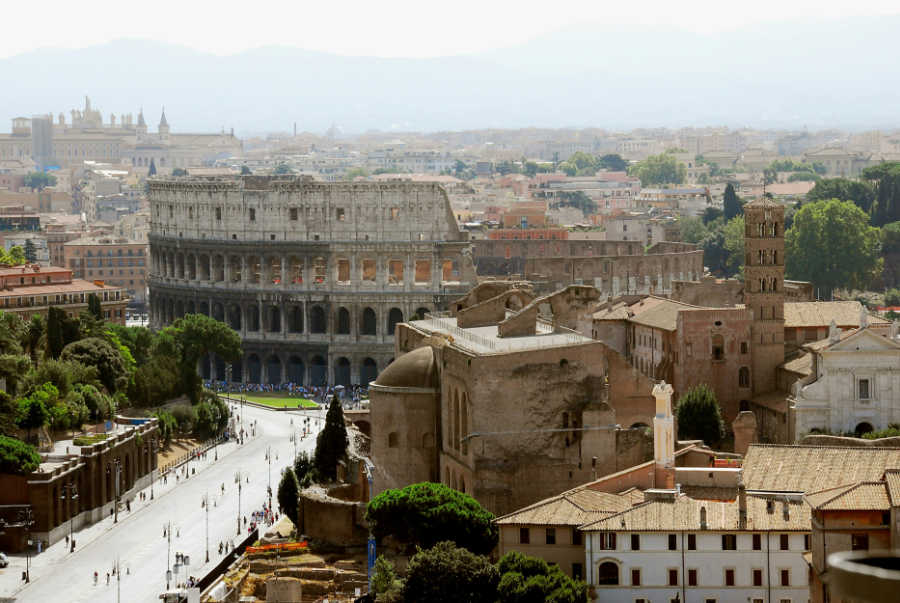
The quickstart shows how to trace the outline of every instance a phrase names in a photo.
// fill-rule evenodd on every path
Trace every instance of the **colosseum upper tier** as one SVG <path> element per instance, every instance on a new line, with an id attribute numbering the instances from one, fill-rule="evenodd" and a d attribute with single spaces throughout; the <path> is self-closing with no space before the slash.
<path id="1" fill-rule="evenodd" d="M 458 230 L 445 191 L 435 183 L 390 182 L 382 183 L 317 182 L 308 177 L 280 176 L 246 176 L 230 178 L 166 178 L 150 180 L 152 274 L 150 278 L 151 324 L 159 328 L 188 313 L 202 313 L 226 322 L 242 335 L 244 357 L 230 367 L 230 376 L 222 359 L 206 358 L 200 368 L 204 378 L 250 383 L 367 384 L 394 358 L 394 325 L 413 316 L 444 308 L 449 299 L 466 292 L 476 281 L 466 234 Z"/>

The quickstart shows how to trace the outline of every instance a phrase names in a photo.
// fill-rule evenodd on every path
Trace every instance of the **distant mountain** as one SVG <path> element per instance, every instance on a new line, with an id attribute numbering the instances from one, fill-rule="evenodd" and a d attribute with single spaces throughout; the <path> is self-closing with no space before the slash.
<path id="1" fill-rule="evenodd" d="M 763 127 L 895 127 L 898 123 L 900 80 L 895 64 L 900 48 L 900 16 L 823 21 L 815 19 L 760 25 L 723 33 L 697 34 L 675 29 L 593 24 L 560 31 L 511 48 L 470 55 L 428 59 L 349 57 L 285 47 L 266 47 L 222 57 L 153 41 L 123 40 L 78 50 L 44 49 L 0 60 L 0 81 L 5 82 L 0 102 L 0 130 L 8 131 L 11 117 L 50 112 L 57 113 L 81 106 L 85 93 L 104 114 L 134 112 L 143 105 L 149 126 L 154 130 L 163 104 L 174 132 L 205 131 L 234 127 L 237 134 L 290 130 L 296 121 L 299 130 L 322 132 L 334 123 L 349 133 L 371 129 L 435 131 L 496 127 L 599 127 L 614 128 L 721 125 Z"/>

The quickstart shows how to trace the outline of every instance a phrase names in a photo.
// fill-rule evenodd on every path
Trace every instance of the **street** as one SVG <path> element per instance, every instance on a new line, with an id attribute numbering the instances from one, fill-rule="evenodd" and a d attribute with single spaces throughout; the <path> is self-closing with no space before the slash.
<path id="1" fill-rule="evenodd" d="M 269 480 L 269 465 L 265 458 L 267 447 L 272 446 L 271 479 L 273 507 L 278 510 L 276 496 L 282 468 L 291 464 L 295 445 L 290 439 L 292 432 L 299 432 L 304 416 L 313 416 L 313 434 L 298 442 L 297 449 L 312 452 L 317 431 L 323 423 L 324 411 L 275 412 L 245 405 L 242 426 L 249 432 L 251 421 L 257 421 L 257 436 L 246 440 L 243 446 L 231 443 L 219 446 L 219 460 L 215 462 L 212 450 L 205 461 L 192 461 L 190 465 L 197 468 L 196 474 L 175 484 L 175 475 L 171 474 L 166 485 L 158 479 L 155 488 L 155 500 L 151 501 L 148 488 L 146 502 L 132 502 L 132 513 L 120 511 L 118 525 L 107 519 L 76 533 L 77 550 L 67 554 L 64 540 L 55 544 L 46 551 L 31 558 L 31 583 L 22 588 L 21 575 L 25 568 L 25 556 L 10 557 L 10 567 L 0 571 L 0 596 L 23 602 L 80 601 L 117 602 L 117 586 L 121 588 L 121 601 L 136 602 L 158 601 L 158 595 L 165 590 L 167 562 L 174 567 L 176 551 L 189 556 L 191 565 L 172 578 L 172 583 L 186 581 L 188 576 L 201 577 L 221 559 L 218 546 L 220 541 L 238 543 L 248 532 L 241 521 L 241 535 L 237 536 L 238 496 L 235 473 L 239 471 L 244 475 L 240 498 L 240 514 L 248 517 L 266 503 Z M 206 551 L 206 510 L 202 506 L 203 496 L 209 494 L 209 564 L 205 563 Z M 163 537 L 163 529 L 170 520 L 172 527 L 170 558 L 168 539 Z M 110 574 L 118 557 L 121 569 L 119 577 Z M 94 585 L 94 571 L 99 573 L 98 584 Z"/>

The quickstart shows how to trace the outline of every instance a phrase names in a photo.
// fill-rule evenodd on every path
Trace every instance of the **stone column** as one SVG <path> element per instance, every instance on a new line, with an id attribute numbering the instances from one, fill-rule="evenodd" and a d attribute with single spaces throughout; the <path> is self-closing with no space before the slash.
<path id="1" fill-rule="evenodd" d="M 231 273 L 229 257 L 227 254 L 223 254 L 223 274 L 224 280 L 227 284 L 231 282 Z"/>
<path id="2" fill-rule="evenodd" d="M 247 260 L 246 255 L 240 255 L 241 261 L 241 282 L 245 287 L 249 279 L 249 272 Z"/>

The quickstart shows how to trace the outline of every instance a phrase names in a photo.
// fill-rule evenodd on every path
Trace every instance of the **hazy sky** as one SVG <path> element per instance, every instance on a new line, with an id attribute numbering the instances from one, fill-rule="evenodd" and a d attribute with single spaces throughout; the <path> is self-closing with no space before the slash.
<path id="1" fill-rule="evenodd" d="M 567 0 L 563 3 L 544 0 L 457 0 L 446 3 L 400 0 L 381 2 L 353 0 L 218 0 L 155 0 L 148 2 L 45 0 L 36 4 L 26 2 L 4 3 L 2 14 L 6 26 L 0 39 L 0 58 L 44 47 L 84 47 L 124 37 L 139 37 L 184 45 L 224 55 L 263 45 L 277 44 L 342 54 L 419 57 L 457 54 L 514 45 L 547 32 L 575 24 L 596 23 L 599 42 L 605 29 L 624 24 L 647 24 L 679 27 L 699 31 L 717 31 L 763 21 L 799 18 L 836 18 L 900 13 L 897 0 L 870 0 L 858 3 L 830 0 L 758 0 L 742 3 L 719 0 L 633 0 L 619 3 L 608 0 Z"/>

